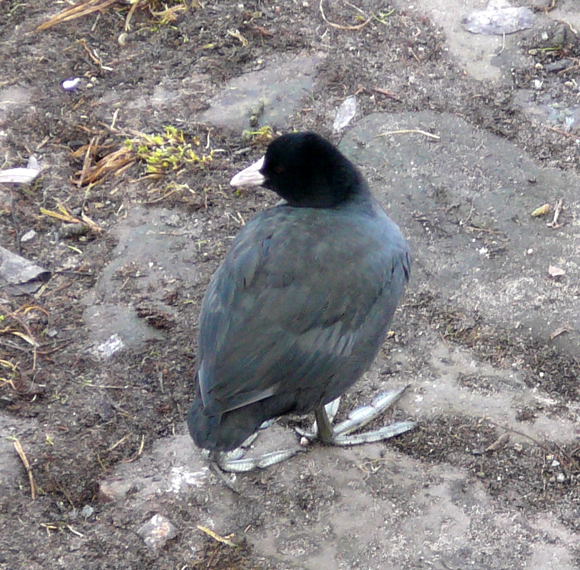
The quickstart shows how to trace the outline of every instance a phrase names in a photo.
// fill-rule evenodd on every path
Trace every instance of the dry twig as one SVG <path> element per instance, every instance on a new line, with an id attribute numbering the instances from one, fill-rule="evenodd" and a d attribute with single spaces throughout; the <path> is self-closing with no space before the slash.
<path id="1" fill-rule="evenodd" d="M 556 127 L 548 126 L 547 128 L 550 130 L 559 134 L 575 140 L 579 140 L 580 139 L 580 135 L 575 134 L 568 132 Z"/>
<path id="2" fill-rule="evenodd" d="M 389 90 L 378 87 L 374 87 L 373 86 L 372 91 L 398 101 L 402 101 L 401 100 L 396 94 Z"/>
<path id="3" fill-rule="evenodd" d="M 487 453 L 499 450 L 503 447 L 508 443 L 510 439 L 510 435 L 506 432 L 505 432 L 484 450 Z"/>
<path id="4" fill-rule="evenodd" d="M 140 445 L 138 451 L 131 457 L 123 461 L 125 463 L 131 463 L 137 460 L 142 454 L 144 449 L 145 441 L 145 435 L 142 435 Z"/>
<path id="5" fill-rule="evenodd" d="M 22 445 L 17 438 L 13 441 L 14 447 L 22 462 L 27 472 L 29 480 L 31 492 L 31 496 L 34 501 L 37 496 L 37 488 L 33 474 L 32 469 Z"/>
<path id="6" fill-rule="evenodd" d="M 549 222 L 547 225 L 552 228 L 556 228 L 560 227 L 560 224 L 558 224 L 558 220 L 563 206 L 563 199 L 560 199 L 557 203 L 555 208 L 554 215 L 552 222 Z"/>
<path id="7" fill-rule="evenodd" d="M 232 547 L 236 547 L 236 544 L 229 539 L 234 536 L 233 534 L 226 537 L 221 536 L 214 531 L 206 527 L 201 525 L 197 525 L 197 528 L 218 542 L 225 544 Z"/>
<path id="8" fill-rule="evenodd" d="M 378 134 L 377 137 L 381 137 L 398 134 L 420 134 L 432 139 L 439 141 L 440 137 L 437 135 L 424 131 L 420 129 L 400 129 L 402 130 L 387 131 L 383 133 Z"/>

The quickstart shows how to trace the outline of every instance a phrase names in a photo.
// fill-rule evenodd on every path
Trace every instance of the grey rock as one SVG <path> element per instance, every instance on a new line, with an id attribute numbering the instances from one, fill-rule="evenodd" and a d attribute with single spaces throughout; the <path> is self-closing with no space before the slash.
<path id="1" fill-rule="evenodd" d="M 264 125 L 281 128 L 289 126 L 290 115 L 297 109 L 300 102 L 313 88 L 316 68 L 323 60 L 322 55 L 300 54 L 302 55 L 274 59 L 267 62 L 262 69 L 247 73 L 230 81 L 225 87 L 211 102 L 210 108 L 200 116 L 202 121 L 235 131 L 258 128 Z"/>
<path id="2" fill-rule="evenodd" d="M 33 293 L 51 278 L 51 272 L 20 256 L 0 246 L 0 287 L 6 290 L 9 294 L 20 295 Z"/>
<path id="3" fill-rule="evenodd" d="M 151 519 L 141 526 L 137 532 L 143 539 L 146 545 L 153 551 L 158 551 L 164 547 L 167 541 L 177 536 L 177 529 L 169 519 L 164 516 L 156 513 Z"/>

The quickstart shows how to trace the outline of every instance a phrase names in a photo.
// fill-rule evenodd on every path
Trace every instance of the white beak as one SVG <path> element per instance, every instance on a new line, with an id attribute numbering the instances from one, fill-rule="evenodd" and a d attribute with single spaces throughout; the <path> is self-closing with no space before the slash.
<path id="1" fill-rule="evenodd" d="M 264 156 L 262 158 L 238 173 L 231 179 L 230 184 L 235 187 L 244 186 L 259 186 L 263 184 L 266 179 L 260 171 L 264 163 Z"/>

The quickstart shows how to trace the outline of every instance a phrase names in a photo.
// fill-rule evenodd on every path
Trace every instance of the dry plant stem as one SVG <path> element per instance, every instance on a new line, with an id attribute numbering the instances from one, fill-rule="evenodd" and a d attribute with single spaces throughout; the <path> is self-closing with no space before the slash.
<path id="1" fill-rule="evenodd" d="M 98 56 L 95 50 L 90 47 L 86 39 L 81 39 L 77 41 L 82 47 L 89 57 L 99 68 L 103 68 L 102 60 Z"/>
<path id="2" fill-rule="evenodd" d="M 325 23 L 330 26 L 336 29 L 343 30 L 347 30 L 354 31 L 363 29 L 372 19 L 373 17 L 372 15 L 366 19 L 363 23 L 356 25 L 342 25 L 331 22 L 326 17 L 323 6 L 323 0 L 320 0 L 319 6 L 319 10 L 321 14 L 321 16 Z"/>
<path id="3" fill-rule="evenodd" d="M 93 137 L 87 146 L 82 168 L 80 175 L 77 181 L 77 186 L 80 187 L 83 185 L 88 171 L 90 167 L 91 159 L 93 152 L 97 145 L 98 137 Z"/>
<path id="4" fill-rule="evenodd" d="M 509 427 L 501 424 L 494 421 L 489 418 L 485 418 L 489 423 L 508 432 L 516 434 L 527 439 L 531 441 L 536 445 L 544 450 L 549 454 L 554 454 L 554 451 L 549 446 L 535 438 L 523 432 Z M 572 463 L 572 455 L 567 453 L 558 445 L 553 442 L 552 443 L 558 450 L 560 454 L 560 458 L 570 464 Z"/>
<path id="5" fill-rule="evenodd" d="M 227 537 L 223 537 L 212 530 L 206 527 L 201 525 L 197 525 L 197 528 L 218 542 L 225 544 L 232 547 L 237 546 Z"/>
<path id="6" fill-rule="evenodd" d="M 373 87 L 372 90 L 373 91 L 377 93 L 388 97 L 393 99 L 397 101 L 401 101 L 401 99 L 394 93 L 388 90 L 381 88 L 377 87 Z"/>
<path id="7" fill-rule="evenodd" d="M 402 130 L 387 131 L 376 136 L 381 137 L 398 134 L 420 134 L 432 139 L 439 141 L 440 137 L 437 135 L 424 131 L 420 129 L 400 129 Z"/>
<path id="8" fill-rule="evenodd" d="M 577 135 L 563 130 L 556 127 L 552 127 L 550 125 L 547 129 L 562 135 L 576 140 L 580 139 L 580 135 Z"/>
<path id="9" fill-rule="evenodd" d="M 563 199 L 560 199 L 557 203 L 555 208 L 554 215 L 552 222 L 548 223 L 549 228 L 550 227 L 555 228 L 559 227 L 558 222 L 559 216 L 560 216 L 563 205 Z"/>
<path id="10" fill-rule="evenodd" d="M 99 11 L 103 11 L 111 5 L 117 2 L 119 0 L 90 0 L 66 9 L 62 11 L 47 21 L 37 27 L 35 31 L 43 31 L 61 23 L 73 20 L 86 15 Z"/>
<path id="11" fill-rule="evenodd" d="M 144 449 L 145 441 L 145 435 L 142 435 L 140 445 L 138 451 L 131 457 L 125 460 L 123 460 L 123 463 L 131 463 L 137 460 L 142 454 Z"/>
<path id="12" fill-rule="evenodd" d="M 485 449 L 486 454 L 487 453 L 499 450 L 503 447 L 508 443 L 510 439 L 510 435 L 506 432 L 501 435 L 491 444 Z"/>
<path id="13" fill-rule="evenodd" d="M 134 3 L 131 7 L 126 18 L 125 23 L 124 30 L 127 32 L 131 31 L 131 20 L 136 9 L 138 4 Z"/>
<path id="14" fill-rule="evenodd" d="M 22 462 L 26 470 L 28 475 L 31 492 L 31 497 L 34 501 L 37 496 L 37 488 L 32 471 L 32 469 L 22 445 L 18 439 L 14 439 L 14 447 Z"/>

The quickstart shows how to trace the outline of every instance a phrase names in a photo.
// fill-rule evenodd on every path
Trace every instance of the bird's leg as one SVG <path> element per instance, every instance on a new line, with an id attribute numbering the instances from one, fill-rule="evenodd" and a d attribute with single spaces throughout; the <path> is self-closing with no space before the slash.
<path id="1" fill-rule="evenodd" d="M 329 426 L 330 430 L 330 434 L 332 434 L 332 424 L 338 412 L 341 398 L 340 396 L 326 405 L 322 408 L 319 407 L 314 410 L 316 420 L 312 425 L 310 432 L 305 431 L 300 428 L 295 428 L 296 432 L 310 439 L 314 439 L 318 438 L 318 418 L 322 410 L 324 411 L 324 415 L 322 416 L 321 423 Z M 323 439 L 321 435 L 319 439 Z"/>
<path id="2" fill-rule="evenodd" d="M 351 435 L 351 433 L 362 428 L 384 412 L 398 400 L 406 390 L 407 386 L 398 390 L 382 393 L 373 399 L 369 405 L 358 408 L 350 412 L 347 419 L 333 427 L 332 423 L 338 409 L 339 397 L 325 406 L 318 407 L 315 411 L 316 421 L 311 431 L 297 430 L 299 434 L 310 440 L 318 439 L 327 445 L 349 446 L 385 440 L 410 430 L 416 426 L 415 422 L 408 421 L 398 422 L 372 431 Z M 281 462 L 305 450 L 304 448 L 292 448 L 266 453 L 258 457 L 252 457 L 244 458 L 246 450 L 257 438 L 257 432 L 245 440 L 241 447 L 229 452 L 210 452 L 210 461 L 215 467 L 214 471 L 218 474 L 229 488 L 237 492 L 232 483 L 226 480 L 223 472 L 240 473 L 266 468 Z M 270 421 L 261 425 L 260 430 L 270 426 L 274 422 Z"/>
<path id="3" fill-rule="evenodd" d="M 332 444 L 334 440 L 334 436 L 333 429 L 331 422 L 324 406 L 321 406 L 315 409 L 316 427 L 316 432 L 319 438 L 323 443 L 328 444 Z"/>
<path id="4" fill-rule="evenodd" d="M 380 415 L 400 398 L 408 387 L 406 386 L 401 389 L 382 393 L 374 399 L 369 405 L 358 408 L 349 413 L 348 419 L 332 427 L 324 407 L 319 407 L 315 412 L 317 422 L 313 433 L 299 431 L 300 434 L 309 439 L 319 439 L 324 443 L 332 445 L 347 446 L 374 442 L 387 439 L 403 433 L 415 427 L 415 422 L 407 421 L 399 422 L 371 431 L 353 435 L 348 435 L 360 429 Z"/>

